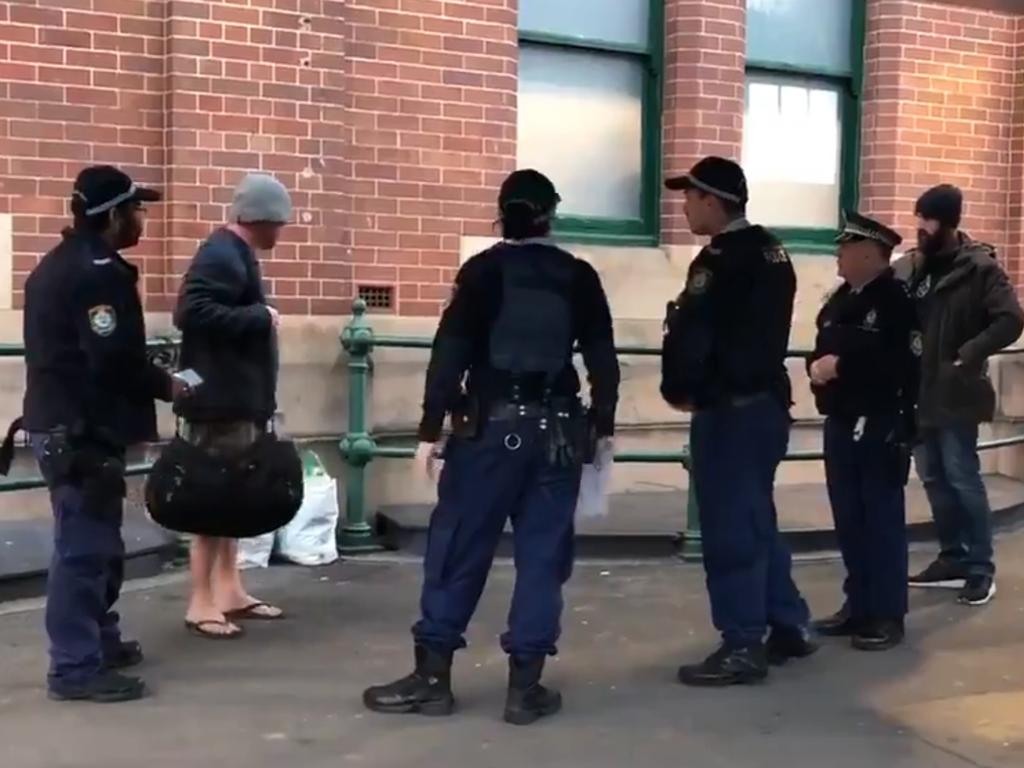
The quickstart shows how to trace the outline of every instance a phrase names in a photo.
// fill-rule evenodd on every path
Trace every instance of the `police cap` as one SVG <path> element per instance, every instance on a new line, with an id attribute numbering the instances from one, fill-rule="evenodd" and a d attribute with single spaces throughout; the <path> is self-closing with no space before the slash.
<path id="1" fill-rule="evenodd" d="M 849 211 L 844 213 L 844 223 L 843 228 L 835 240 L 836 243 L 854 242 L 864 240 L 873 240 L 891 250 L 902 243 L 902 238 L 897 232 L 875 220 L 856 212 Z"/>
<path id="2" fill-rule="evenodd" d="M 72 197 L 81 201 L 84 207 L 81 213 L 85 216 L 93 216 L 110 210 L 127 202 L 153 202 L 161 200 L 161 194 L 156 190 L 136 185 L 126 173 L 111 165 L 88 166 L 80 172 L 75 180 Z"/>
<path id="3" fill-rule="evenodd" d="M 503 212 L 510 204 L 519 203 L 524 203 L 529 207 L 538 211 L 545 212 L 551 211 L 561 202 L 561 198 L 551 180 L 543 174 L 533 169 L 522 169 L 511 173 L 502 184 L 498 200 L 499 207 Z"/>
<path id="4" fill-rule="evenodd" d="M 709 156 L 701 160 L 685 175 L 666 179 L 665 186 L 671 190 L 680 190 L 697 189 L 727 201 L 743 206 L 748 202 L 749 196 L 746 178 L 741 166 L 735 162 L 721 157 Z"/>

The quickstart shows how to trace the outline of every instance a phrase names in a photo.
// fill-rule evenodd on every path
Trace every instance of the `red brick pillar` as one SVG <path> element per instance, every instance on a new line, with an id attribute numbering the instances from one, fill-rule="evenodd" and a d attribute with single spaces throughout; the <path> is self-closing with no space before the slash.
<path id="1" fill-rule="evenodd" d="M 702 156 L 716 154 L 740 161 L 742 143 L 745 79 L 745 0 L 666 0 L 666 61 L 664 99 L 664 172 L 666 176 L 684 173 Z M 662 215 L 662 240 L 668 244 L 683 244 L 692 242 L 682 210 L 682 198 L 677 192 L 663 196 Z"/>
<path id="2" fill-rule="evenodd" d="M 350 0 L 347 8 L 350 34 L 348 90 L 352 214 L 349 221 L 353 238 L 351 253 L 354 285 L 389 287 L 397 293 L 395 311 L 403 315 L 436 315 L 448 293 L 458 262 L 461 235 L 490 235 L 498 186 L 515 161 L 517 70 L 517 0 L 404 0 L 400 3 L 377 0 Z"/>
<path id="3" fill-rule="evenodd" d="M 1010 160 L 1011 183 L 1008 215 L 1011 229 L 1009 233 L 1011 241 L 1007 254 L 1007 267 L 1018 288 L 1024 288 L 1024 13 L 1016 19 L 1015 44 L 1015 68 L 1016 72 Z"/>
<path id="4" fill-rule="evenodd" d="M 243 5 L 225 0 L 169 0 L 167 30 L 167 189 L 174 202 L 168 213 L 168 249 L 170 266 L 165 285 L 165 303 L 170 305 L 189 258 L 213 223 L 224 221 L 234 186 L 247 171 L 267 171 L 278 177 L 292 193 L 297 221 L 262 267 L 272 293 L 285 311 L 300 314 L 341 314 L 348 308 L 347 255 L 343 244 L 345 148 L 343 138 L 345 4 L 343 0 L 265 0 L 257 5 Z"/>

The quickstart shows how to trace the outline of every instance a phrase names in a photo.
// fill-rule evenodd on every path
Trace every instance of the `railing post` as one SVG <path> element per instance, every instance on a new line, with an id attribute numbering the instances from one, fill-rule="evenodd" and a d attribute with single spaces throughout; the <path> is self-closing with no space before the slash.
<path id="1" fill-rule="evenodd" d="M 683 454 L 683 465 L 689 474 L 686 514 L 686 528 L 684 532 L 681 558 L 686 561 L 699 561 L 703 558 L 698 504 L 695 481 L 692 464 L 692 436 L 689 443 L 685 448 Z"/>
<path id="2" fill-rule="evenodd" d="M 374 457 L 376 444 L 367 428 L 367 398 L 370 358 L 374 343 L 374 334 L 366 316 L 366 303 L 358 298 L 353 304 L 353 318 L 341 334 L 341 344 L 348 354 L 349 389 L 348 428 L 339 448 L 348 466 L 345 480 L 346 490 L 345 520 L 338 537 L 338 549 L 343 555 L 377 551 L 381 548 L 375 541 L 373 531 L 366 518 L 366 480 L 367 466 Z"/>

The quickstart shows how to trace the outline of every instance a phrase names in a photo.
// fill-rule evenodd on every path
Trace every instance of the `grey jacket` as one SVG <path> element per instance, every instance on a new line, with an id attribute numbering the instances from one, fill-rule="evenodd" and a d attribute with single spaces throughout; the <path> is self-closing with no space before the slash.
<path id="1" fill-rule="evenodd" d="M 954 257 L 951 269 L 935 282 L 923 267 L 923 255 L 913 250 L 894 264 L 895 273 L 907 282 L 908 289 L 917 306 L 923 337 L 917 349 L 922 356 L 921 381 L 917 416 L 918 426 L 924 429 L 976 424 L 992 421 L 995 415 L 996 395 L 988 374 L 987 358 L 1014 343 L 1024 330 L 1024 314 L 1013 286 L 997 260 L 995 248 L 961 234 L 961 244 Z"/>

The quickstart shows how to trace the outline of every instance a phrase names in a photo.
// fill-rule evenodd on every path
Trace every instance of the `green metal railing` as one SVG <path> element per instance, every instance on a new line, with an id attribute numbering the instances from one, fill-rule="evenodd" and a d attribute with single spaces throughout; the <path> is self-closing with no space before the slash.
<path id="1" fill-rule="evenodd" d="M 379 445 L 366 423 L 368 379 L 372 369 L 371 356 L 375 348 L 415 349 L 426 350 L 432 347 L 432 339 L 402 336 L 376 336 L 367 317 L 365 303 L 358 299 L 353 306 L 353 316 L 340 337 L 348 356 L 349 382 L 349 430 L 339 446 L 349 468 L 346 484 L 346 502 L 345 521 L 339 537 L 339 548 L 342 553 L 358 553 L 377 549 L 373 531 L 367 520 L 366 499 L 366 473 L 368 465 L 375 459 L 412 459 L 416 450 L 412 447 Z M 624 451 L 615 454 L 615 462 L 625 464 L 677 464 L 690 471 L 690 451 L 688 447 L 678 451 Z M 700 538 L 699 512 L 692 475 L 687 496 L 685 530 L 683 534 L 682 556 L 686 559 L 700 558 Z M 657 357 L 662 353 L 659 347 L 624 345 L 616 348 L 619 355 Z M 978 449 L 984 451 L 1024 444 L 1024 434 L 980 443 Z M 822 461 L 825 457 L 821 451 L 792 451 L 783 460 L 790 462 Z M 806 358 L 811 351 L 798 349 L 788 352 L 789 358 Z M 1024 354 L 1024 349 L 1008 349 L 999 354 Z"/>

